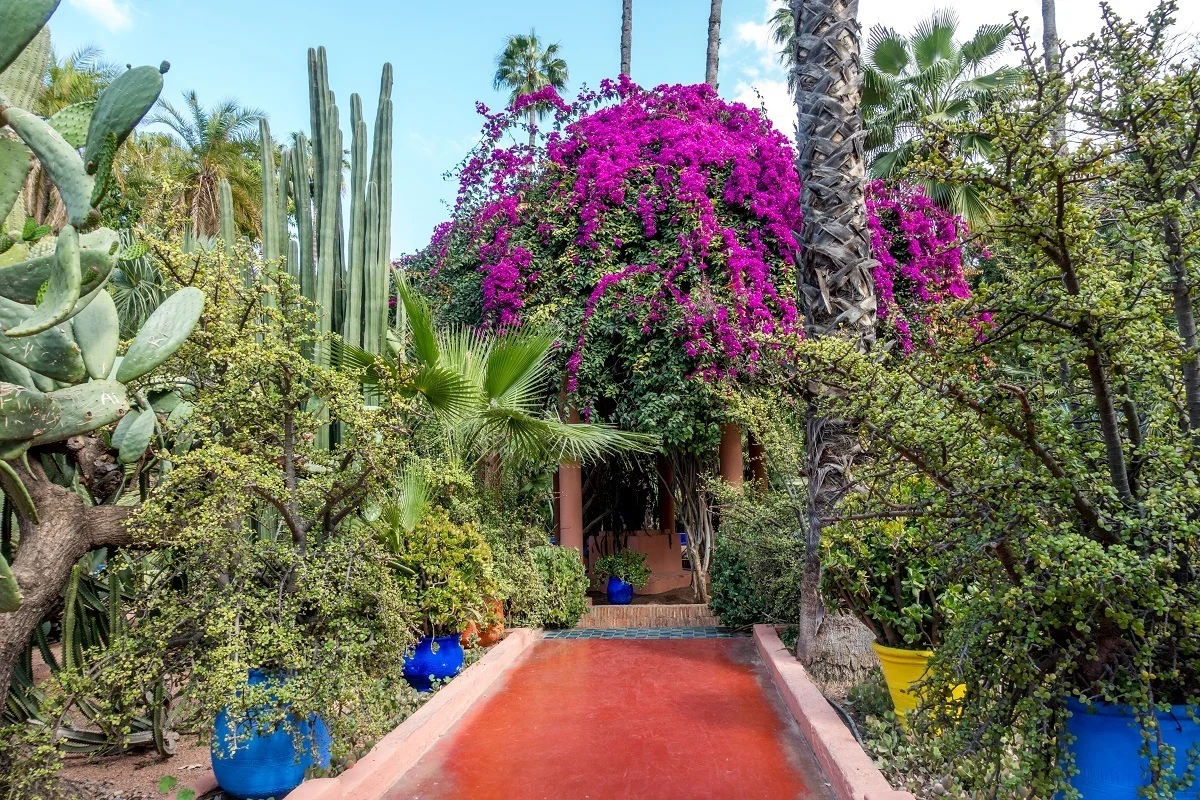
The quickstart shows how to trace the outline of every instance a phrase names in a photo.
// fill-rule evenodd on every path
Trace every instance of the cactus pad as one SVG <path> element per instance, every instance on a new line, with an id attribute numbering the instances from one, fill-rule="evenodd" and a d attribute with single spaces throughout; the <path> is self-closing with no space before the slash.
<path id="1" fill-rule="evenodd" d="M 75 339 L 81 348 L 83 360 L 89 376 L 95 379 L 103 379 L 110 374 L 116 357 L 119 344 L 119 318 L 113 299 L 107 291 L 101 290 L 96 293 L 95 300 L 72 319 L 72 327 Z"/>
<path id="2" fill-rule="evenodd" d="M 0 220 L 5 219 L 18 201 L 26 179 L 32 167 L 31 153 L 22 143 L 12 139 L 0 137 Z"/>
<path id="3" fill-rule="evenodd" d="M 0 382 L 0 441 L 12 441 L 29 439 L 44 432 L 58 421 L 59 412 L 53 400 L 43 393 L 10 383 Z"/>
<path id="4" fill-rule="evenodd" d="M 5 112 L 10 126 L 34 153 L 57 187 L 66 207 L 70 223 L 80 229 L 92 228 L 100 215 L 91 207 L 93 180 L 84 170 L 83 162 L 78 153 L 60 134 L 39 117 L 23 109 L 10 108 Z"/>
<path id="5" fill-rule="evenodd" d="M 80 255 L 80 285 L 81 297 L 91 294 L 102 286 L 111 273 L 116 263 L 120 240 L 112 229 L 102 228 L 79 237 Z M 36 258 L 32 258 L 5 265 L 0 258 L 0 296 L 20 303 L 31 304 L 36 302 L 39 289 L 48 280 L 55 266 L 55 258 L 52 254 Z"/>
<path id="6" fill-rule="evenodd" d="M 79 348 L 65 325 L 58 325 L 35 335 L 13 339 L 0 332 L 0 355 L 13 361 L 42 376 L 66 383 L 75 383 L 85 379 L 86 371 Z M 16 324 L 30 316 L 34 308 L 0 297 L 0 328 L 5 328 Z"/>
<path id="7" fill-rule="evenodd" d="M 164 62 L 163 67 L 157 68 L 146 66 L 136 67 L 121 74 L 101 93 L 89 124 L 86 140 L 84 159 L 89 174 L 95 173 L 100 164 L 100 159 L 108 136 L 114 136 L 117 147 L 123 142 L 156 103 L 163 87 L 163 73 L 168 65 Z"/>
<path id="8" fill-rule="evenodd" d="M 116 373 L 117 381 L 131 381 L 146 374 L 167 360 L 179 347 L 190 334 L 203 311 L 204 293 L 195 287 L 186 287 L 176 292 L 160 305 L 143 325 L 130 346 Z"/>
<path id="9" fill-rule="evenodd" d="M 6 23 L 0 30 L 0 92 L 5 95 L 9 103 L 24 107 L 32 107 L 41 89 L 50 54 L 50 31 L 45 25 L 59 0 L 0 0 L 0 18 Z"/>
<path id="10" fill-rule="evenodd" d="M 62 135 L 65 141 L 76 149 L 84 147 L 87 139 L 89 124 L 97 102 L 93 100 L 72 104 L 60 110 L 47 120 L 48 124 Z"/>
<path id="11" fill-rule="evenodd" d="M 99 429 L 116 422 L 128 412 L 129 406 L 125 386 L 118 382 L 105 380 L 90 382 L 57 390 L 48 394 L 59 408 L 60 416 L 57 422 L 48 430 L 30 440 L 32 445 L 61 441 L 73 436 Z"/>
<path id="12" fill-rule="evenodd" d="M 63 322 L 73 311 L 80 297 L 80 259 L 79 238 L 77 232 L 68 224 L 60 233 L 57 240 L 54 262 L 55 266 L 51 271 L 44 297 L 40 298 L 33 314 L 20 323 L 5 330 L 6 335 L 13 339 L 37 334 Z"/>

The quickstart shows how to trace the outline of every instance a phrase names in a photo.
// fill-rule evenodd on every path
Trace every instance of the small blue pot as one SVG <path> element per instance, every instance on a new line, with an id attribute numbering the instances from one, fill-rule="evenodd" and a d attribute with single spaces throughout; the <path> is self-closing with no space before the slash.
<path id="1" fill-rule="evenodd" d="M 1067 722 L 1067 730 L 1075 740 L 1069 747 L 1074 756 L 1075 768 L 1080 773 L 1070 778 L 1070 785 L 1081 793 L 1083 800 L 1138 800 L 1138 790 L 1149 785 L 1149 760 L 1139 753 L 1143 745 L 1140 725 L 1128 706 L 1096 703 L 1091 711 L 1075 698 L 1068 698 L 1066 706 L 1071 715 Z M 1157 712 L 1163 743 L 1173 748 L 1175 775 L 1182 777 L 1189 763 L 1188 751 L 1200 746 L 1200 725 L 1192 720 L 1188 713 L 1188 706 L 1172 706 L 1171 712 Z M 1177 798 L 1195 798 L 1197 786 L 1176 793 Z"/>
<path id="2" fill-rule="evenodd" d="M 307 770 L 314 765 L 326 770 L 330 765 L 330 734 L 323 720 L 318 715 L 311 715 L 306 721 L 289 714 L 286 725 L 275 728 L 259 725 L 257 709 L 238 716 L 224 708 L 217 716 L 210 748 L 213 772 L 222 790 L 229 795 L 247 800 L 264 800 L 283 797 L 303 781 Z M 252 686 L 280 680 L 278 673 L 269 673 L 262 670 L 250 670 L 247 684 Z"/>
<path id="3" fill-rule="evenodd" d="M 629 583 L 614 576 L 609 578 L 607 585 L 607 597 L 610 604 L 617 605 L 625 605 L 631 603 L 634 592 L 634 587 Z"/>
<path id="4" fill-rule="evenodd" d="M 444 681 L 458 674 L 462 669 L 465 655 L 461 643 L 461 633 L 437 637 L 423 637 L 419 640 L 415 649 L 410 655 L 405 656 L 403 664 L 403 676 L 408 683 L 419 692 L 429 692 L 434 681 Z"/>

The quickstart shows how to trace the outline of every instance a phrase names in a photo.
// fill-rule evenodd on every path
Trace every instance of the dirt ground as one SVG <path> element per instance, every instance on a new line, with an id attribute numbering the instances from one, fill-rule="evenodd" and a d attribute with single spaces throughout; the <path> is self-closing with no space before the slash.
<path id="1" fill-rule="evenodd" d="M 158 790 L 158 783 L 163 776 L 170 775 L 175 777 L 180 785 L 185 785 L 210 767 L 209 746 L 198 744 L 195 737 L 182 737 L 176 755 L 163 760 L 154 752 L 90 759 L 83 757 L 67 757 L 61 775 L 76 787 L 81 798 L 94 798 L 98 800 L 155 800 L 162 797 Z"/>

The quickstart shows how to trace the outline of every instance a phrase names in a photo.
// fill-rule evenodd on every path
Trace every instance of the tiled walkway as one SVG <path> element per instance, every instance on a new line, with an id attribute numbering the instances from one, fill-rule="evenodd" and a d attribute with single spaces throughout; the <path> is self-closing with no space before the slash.
<path id="1" fill-rule="evenodd" d="M 535 644 L 525 658 L 468 712 L 411 772 L 391 800 L 611 800 L 697 798 L 744 800 L 803 799 L 824 800 L 830 796 L 806 745 L 764 671 L 750 638 L 719 629 L 687 629 L 688 638 L 658 628 L 655 636 L 638 636 L 635 631 L 590 631 L 586 637 L 564 632 Z"/>

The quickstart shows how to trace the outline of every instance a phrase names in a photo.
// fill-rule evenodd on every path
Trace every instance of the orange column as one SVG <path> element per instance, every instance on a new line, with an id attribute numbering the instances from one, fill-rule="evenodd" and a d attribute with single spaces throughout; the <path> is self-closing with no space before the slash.
<path id="1" fill-rule="evenodd" d="M 732 486 L 740 486 L 743 482 L 743 473 L 744 467 L 741 440 L 741 427 L 733 423 L 727 423 L 722 426 L 722 432 L 719 449 L 720 472 L 722 479 Z"/>
<path id="2" fill-rule="evenodd" d="M 560 545 L 573 548 L 583 554 L 583 511 L 581 465 L 573 462 L 561 462 L 558 472 L 559 540 Z M 568 422 L 574 424 L 579 422 L 578 411 L 571 409 Z"/>
<path id="3" fill-rule="evenodd" d="M 748 450 L 752 480 L 762 488 L 768 486 L 768 480 L 765 453 L 764 447 L 753 433 L 748 431 L 747 436 Z"/>

